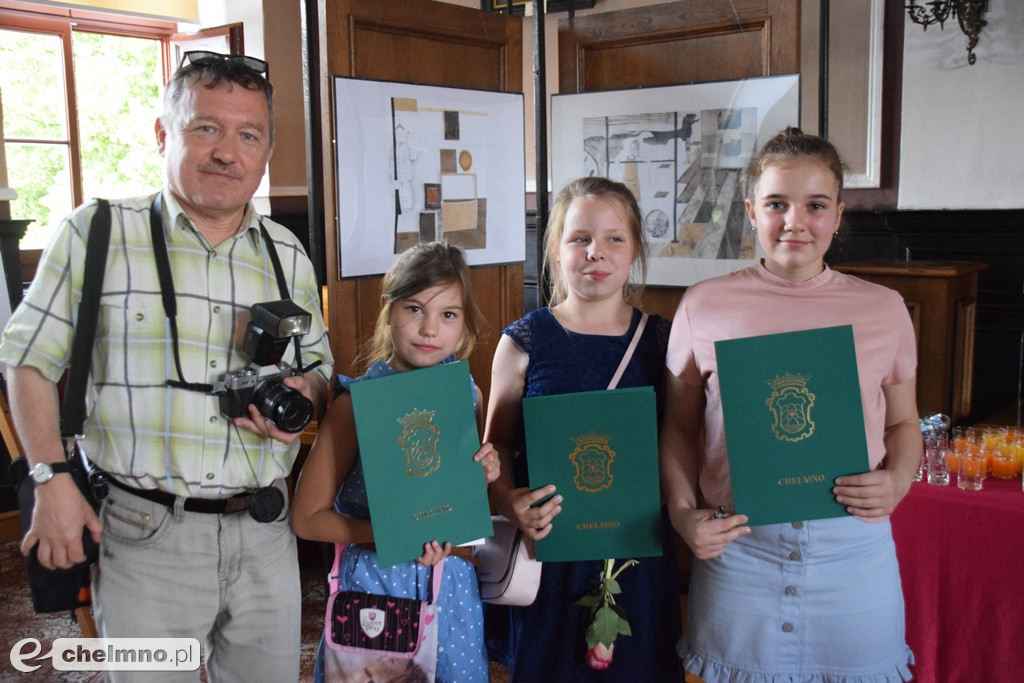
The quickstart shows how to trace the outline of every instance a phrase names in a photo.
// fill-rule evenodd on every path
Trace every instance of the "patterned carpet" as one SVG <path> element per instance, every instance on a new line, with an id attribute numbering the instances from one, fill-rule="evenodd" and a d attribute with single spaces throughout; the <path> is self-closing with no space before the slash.
<path id="1" fill-rule="evenodd" d="M 103 683 L 103 674 L 98 672 L 56 672 L 47 663 L 34 673 L 21 673 L 12 668 L 9 657 L 13 645 L 24 638 L 34 638 L 40 641 L 42 654 L 49 652 L 53 641 L 58 638 L 81 637 L 81 631 L 71 613 L 36 614 L 32 607 L 24 565 L 16 541 L 0 543 L 0 647 L 2 651 L 0 662 L 0 683 Z M 299 683 L 310 683 L 316 654 L 323 625 L 323 611 L 326 605 L 326 585 L 317 546 L 300 544 L 303 605 L 301 659 Z M 491 669 L 491 682 L 504 683 L 508 680 L 507 671 L 492 662 Z M 201 672 L 201 680 L 206 681 L 205 672 Z"/>
<path id="2" fill-rule="evenodd" d="M 46 663 L 33 673 L 21 673 L 12 668 L 9 656 L 14 644 L 24 638 L 34 638 L 40 641 L 42 653 L 50 652 L 52 641 L 58 638 L 81 637 L 81 631 L 71 613 L 38 614 L 34 612 L 28 587 L 26 571 L 16 541 L 0 543 L 0 647 L 3 653 L 0 662 L 0 682 L 23 683 L 45 682 L 76 683 L 102 683 L 103 675 L 98 672 L 56 672 Z M 304 559 L 301 573 L 303 600 L 302 643 L 299 683 L 312 682 L 313 665 L 323 625 L 323 611 L 326 605 L 324 573 L 314 558 Z M 207 680 L 203 672 L 201 680 Z"/>

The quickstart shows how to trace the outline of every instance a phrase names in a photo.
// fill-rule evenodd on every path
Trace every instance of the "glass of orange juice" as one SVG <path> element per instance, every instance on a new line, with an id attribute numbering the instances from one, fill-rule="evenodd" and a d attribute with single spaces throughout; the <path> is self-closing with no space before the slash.
<path id="1" fill-rule="evenodd" d="M 958 472 L 958 453 L 953 447 L 945 451 L 945 457 L 948 470 L 953 473 Z"/>
<path id="2" fill-rule="evenodd" d="M 987 426 L 982 429 L 982 441 L 984 445 L 992 448 L 996 447 L 1005 440 L 1004 433 L 1005 428 L 994 426 Z"/>
<path id="3" fill-rule="evenodd" d="M 971 449 L 979 448 L 981 444 L 981 436 L 982 432 L 979 428 L 967 426 L 957 426 L 952 428 L 951 441 L 952 448 L 959 453 Z"/>
<path id="4" fill-rule="evenodd" d="M 970 449 L 958 454 L 958 485 L 961 489 L 973 491 L 981 490 L 986 473 L 986 457 L 983 451 Z"/>
<path id="5" fill-rule="evenodd" d="M 981 448 L 986 454 L 986 463 L 987 471 L 994 474 L 993 465 L 993 461 L 1000 453 L 1001 446 L 1005 443 L 1005 427 L 987 426 L 981 429 Z"/>
<path id="6" fill-rule="evenodd" d="M 1013 459 L 1015 464 L 1016 474 L 1020 476 L 1024 467 L 1024 429 L 1018 428 L 1012 428 L 1009 432 L 1009 436 L 1007 441 L 1003 447 L 1009 456 Z"/>
<path id="7" fill-rule="evenodd" d="M 992 451 L 992 458 L 990 466 L 993 476 L 1002 479 L 1012 479 L 1018 476 L 1017 462 L 1008 449 L 1004 448 L 999 448 Z"/>

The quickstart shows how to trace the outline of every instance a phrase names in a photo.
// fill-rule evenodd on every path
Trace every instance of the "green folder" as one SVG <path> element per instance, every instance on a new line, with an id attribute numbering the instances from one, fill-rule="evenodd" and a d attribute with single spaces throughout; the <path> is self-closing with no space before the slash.
<path id="1" fill-rule="evenodd" d="M 466 360 L 351 383 L 351 391 L 357 433 L 379 565 L 384 568 L 422 556 L 424 544 L 432 540 L 458 545 L 490 536 L 493 532 L 483 467 L 472 459 L 480 446 L 473 397 L 473 386 Z"/>
<path id="2" fill-rule="evenodd" d="M 749 516 L 751 526 L 844 516 L 848 514 L 831 493 L 836 476 L 867 472 L 869 465 L 852 327 L 849 325 L 721 341 L 715 343 L 729 464 L 736 512 Z"/>
<path id="3" fill-rule="evenodd" d="M 628 559 L 663 554 L 660 539 L 660 497 L 655 394 L 650 386 L 525 398 L 523 402 L 529 481 L 532 488 L 553 484 L 563 497 L 562 510 L 554 519 L 551 533 L 536 543 L 536 559 L 543 561 L 569 561 L 614 558 Z"/>

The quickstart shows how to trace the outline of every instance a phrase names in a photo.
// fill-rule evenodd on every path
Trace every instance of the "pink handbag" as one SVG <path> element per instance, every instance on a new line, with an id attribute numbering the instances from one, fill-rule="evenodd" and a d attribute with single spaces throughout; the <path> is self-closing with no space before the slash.
<path id="1" fill-rule="evenodd" d="M 398 680 L 422 683 L 434 682 L 436 669 L 438 640 L 436 605 L 440 589 L 444 559 L 433 567 L 431 602 L 355 591 L 338 591 L 341 560 L 347 545 L 336 544 L 334 565 L 329 576 L 330 597 L 327 604 L 324 635 L 324 668 L 326 683 L 361 680 Z"/>

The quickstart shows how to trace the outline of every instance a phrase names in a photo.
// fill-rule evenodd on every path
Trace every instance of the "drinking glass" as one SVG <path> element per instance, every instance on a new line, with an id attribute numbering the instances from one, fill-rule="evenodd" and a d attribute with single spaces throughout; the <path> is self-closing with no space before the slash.
<path id="1" fill-rule="evenodd" d="M 952 451 L 947 448 L 942 448 L 929 455 L 927 470 L 927 481 L 930 485 L 943 486 L 949 485 L 950 481 L 950 471 L 948 463 L 948 458 Z"/>
<path id="2" fill-rule="evenodd" d="M 958 486 L 962 489 L 972 491 L 981 490 L 986 473 L 986 457 L 983 450 L 968 450 L 958 454 Z"/>
<path id="3" fill-rule="evenodd" d="M 925 477 L 929 467 L 929 463 L 932 459 L 940 458 L 940 451 L 946 447 L 948 439 L 947 433 L 950 423 L 950 417 L 940 413 L 921 413 L 919 422 L 924 446 L 922 461 L 914 481 L 918 481 Z"/>
<path id="4" fill-rule="evenodd" d="M 1019 475 L 1019 471 L 1017 467 L 1017 462 L 1012 452 L 1006 443 L 1002 443 L 992 452 L 991 471 L 994 476 L 1001 479 L 1012 479 Z"/>

